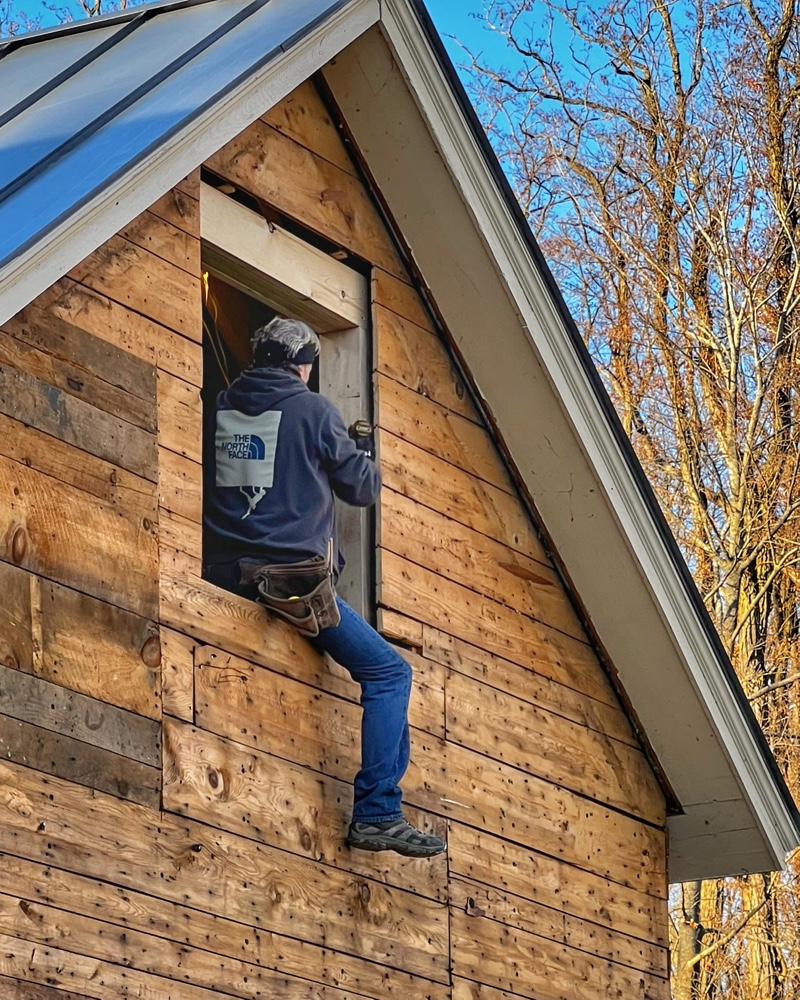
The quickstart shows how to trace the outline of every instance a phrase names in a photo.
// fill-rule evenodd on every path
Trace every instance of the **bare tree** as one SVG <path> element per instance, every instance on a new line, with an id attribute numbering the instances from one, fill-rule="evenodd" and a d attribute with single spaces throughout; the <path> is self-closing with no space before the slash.
<path id="1" fill-rule="evenodd" d="M 43 0 L 34 4 L 26 3 L 22 0 L 0 0 L 0 38 L 23 34 L 37 30 L 48 24 L 54 23 L 62 23 L 122 10 L 130 6 L 137 6 L 146 0 L 68 0 L 49 2 Z"/>
<path id="2" fill-rule="evenodd" d="M 569 0 L 486 0 L 486 24 L 508 40 L 508 69 L 468 53 L 472 94 L 604 377 L 790 786 L 798 789 L 800 659 L 796 586 L 800 573 L 800 426 L 798 420 L 800 293 L 800 17 L 796 0 L 617 0 L 596 5 Z M 797 870 L 791 866 L 787 874 L 683 885 L 673 905 L 673 987 L 676 1000 L 787 1000 L 800 994 L 800 930 L 795 893 Z"/>

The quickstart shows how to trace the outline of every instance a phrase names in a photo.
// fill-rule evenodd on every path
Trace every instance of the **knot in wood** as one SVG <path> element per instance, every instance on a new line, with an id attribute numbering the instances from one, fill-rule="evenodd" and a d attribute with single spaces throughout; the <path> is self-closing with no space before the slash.
<path id="1" fill-rule="evenodd" d="M 152 635 L 144 642 L 140 652 L 140 657 L 147 667 L 151 669 L 156 669 L 161 665 L 162 654 L 161 645 L 158 636 Z"/>
<path id="2" fill-rule="evenodd" d="M 12 669 L 19 669 L 19 661 L 14 651 L 11 646 L 4 642 L 0 642 L 0 664 L 1 664 Z"/>
<path id="3" fill-rule="evenodd" d="M 207 777 L 208 783 L 212 789 L 216 790 L 221 785 L 219 772 L 209 766 Z"/>
<path id="4" fill-rule="evenodd" d="M 84 723 L 87 729 L 94 732 L 98 731 L 103 727 L 105 720 L 105 713 L 104 708 L 99 705 L 88 705 L 84 714 Z"/>
<path id="5" fill-rule="evenodd" d="M 359 889 L 359 893 L 361 900 L 364 904 L 368 904 L 370 900 L 371 896 L 371 891 L 369 885 L 365 883 L 362 883 Z"/>
<path id="6" fill-rule="evenodd" d="M 24 527 L 18 526 L 14 531 L 12 536 L 10 550 L 11 548 L 11 557 L 14 564 L 21 565 L 26 555 L 28 547 L 28 535 Z"/>

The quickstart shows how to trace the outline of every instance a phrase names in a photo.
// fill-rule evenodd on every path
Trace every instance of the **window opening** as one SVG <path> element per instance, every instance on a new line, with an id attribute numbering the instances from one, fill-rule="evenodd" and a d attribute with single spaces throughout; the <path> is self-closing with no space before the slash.
<path id="1" fill-rule="evenodd" d="M 219 189 L 201 185 L 201 220 L 203 244 L 203 419 L 206 490 L 214 470 L 211 421 L 215 396 L 252 363 L 251 334 L 277 315 L 299 318 L 310 324 L 320 336 L 321 352 L 308 383 L 311 390 L 324 393 L 337 405 L 347 426 L 360 419 L 372 420 L 368 318 L 368 282 L 366 277 L 332 257 L 330 253 L 308 244 Z M 335 502 L 339 545 L 348 562 L 337 587 L 344 598 L 369 619 L 374 615 L 374 526 L 371 512 Z"/>

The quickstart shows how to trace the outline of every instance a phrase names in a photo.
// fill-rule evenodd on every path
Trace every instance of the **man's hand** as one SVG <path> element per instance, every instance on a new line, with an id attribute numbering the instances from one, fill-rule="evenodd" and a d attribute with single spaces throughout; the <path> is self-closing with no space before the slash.
<path id="1" fill-rule="evenodd" d="M 348 429 L 348 434 L 355 443 L 357 449 L 365 453 L 369 458 L 374 460 L 375 456 L 375 451 L 374 428 L 366 419 L 359 419 L 352 424 Z"/>

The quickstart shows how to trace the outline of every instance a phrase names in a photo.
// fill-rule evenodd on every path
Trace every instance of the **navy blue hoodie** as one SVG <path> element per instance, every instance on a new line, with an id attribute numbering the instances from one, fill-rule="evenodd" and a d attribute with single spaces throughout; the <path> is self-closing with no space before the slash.
<path id="1" fill-rule="evenodd" d="M 381 486 L 379 470 L 373 461 L 355 447 L 335 406 L 323 396 L 311 392 L 299 376 L 285 369 L 271 367 L 246 370 L 216 399 L 208 444 L 207 500 L 205 505 L 206 563 L 227 563 L 243 557 L 263 558 L 265 562 L 286 563 L 327 554 L 328 541 L 335 535 L 333 493 L 351 506 L 366 507 L 376 502 Z"/>

